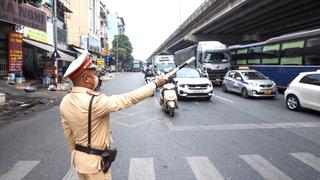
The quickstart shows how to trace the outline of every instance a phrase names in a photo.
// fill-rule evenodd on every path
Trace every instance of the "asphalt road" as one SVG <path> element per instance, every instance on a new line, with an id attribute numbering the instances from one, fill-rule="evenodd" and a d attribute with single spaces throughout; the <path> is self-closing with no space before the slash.
<path id="1" fill-rule="evenodd" d="M 239 180 L 274 179 L 302 179 L 315 180 L 320 178 L 320 113 L 312 111 L 290 112 L 284 105 L 283 95 L 279 95 L 276 99 L 245 99 L 236 94 L 223 93 L 219 87 L 214 87 L 215 95 L 210 101 L 198 100 L 191 100 L 179 101 L 179 107 L 174 118 L 169 118 L 168 114 L 163 112 L 158 101 L 158 93 L 151 97 L 126 110 L 111 114 L 113 138 L 118 151 L 118 156 L 112 168 L 114 180 L 195 180 L 232 179 Z M 70 169 L 69 154 L 60 123 L 58 106 L 47 111 L 41 112 L 36 115 L 10 124 L 0 129 L 0 180 L 13 179 L 27 179 L 38 180 L 76 179 L 74 172 Z M 122 73 L 112 80 L 103 84 L 101 91 L 109 95 L 123 93 L 144 85 L 142 73 Z"/>

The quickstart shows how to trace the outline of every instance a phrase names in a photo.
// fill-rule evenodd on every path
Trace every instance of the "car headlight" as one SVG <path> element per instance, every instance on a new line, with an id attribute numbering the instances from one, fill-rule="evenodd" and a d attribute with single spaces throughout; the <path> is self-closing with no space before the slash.
<path id="1" fill-rule="evenodd" d="M 276 84 L 273 80 L 272 82 L 272 86 L 276 86 Z"/>
<path id="2" fill-rule="evenodd" d="M 212 87 L 212 84 L 207 84 L 208 87 Z"/>
<path id="3" fill-rule="evenodd" d="M 185 88 L 186 85 L 184 84 L 180 84 L 178 85 L 182 88 Z"/>

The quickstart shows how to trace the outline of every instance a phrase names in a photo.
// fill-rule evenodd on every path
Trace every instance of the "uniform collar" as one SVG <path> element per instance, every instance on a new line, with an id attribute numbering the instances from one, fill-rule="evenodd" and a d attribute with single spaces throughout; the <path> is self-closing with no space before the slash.
<path id="1" fill-rule="evenodd" d="M 89 89 L 84 87 L 73 87 L 71 91 L 73 93 L 87 93 L 89 91 L 93 91 Z"/>

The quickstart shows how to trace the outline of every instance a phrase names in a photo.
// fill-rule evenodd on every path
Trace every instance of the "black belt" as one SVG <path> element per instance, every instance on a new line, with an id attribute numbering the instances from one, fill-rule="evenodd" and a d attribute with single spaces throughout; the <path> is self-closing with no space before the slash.
<path id="1" fill-rule="evenodd" d="M 76 144 L 75 146 L 75 150 L 80 151 L 85 153 L 90 154 L 101 156 L 104 151 L 105 153 L 105 150 L 101 150 L 90 148 Z"/>

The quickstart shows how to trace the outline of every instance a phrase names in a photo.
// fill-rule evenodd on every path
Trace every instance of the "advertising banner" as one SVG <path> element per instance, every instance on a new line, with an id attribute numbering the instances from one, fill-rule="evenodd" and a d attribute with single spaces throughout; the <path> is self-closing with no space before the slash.
<path id="1" fill-rule="evenodd" d="M 46 32 L 31 28 L 25 27 L 24 30 L 24 36 L 30 39 L 32 39 L 40 42 L 47 43 L 48 43 L 48 37 Z"/>
<path id="2" fill-rule="evenodd" d="M 2 20 L 10 23 L 15 24 L 21 25 L 37 29 L 42 31 L 46 31 L 46 28 L 47 16 L 45 12 L 27 4 L 20 4 L 16 1 L 12 0 L 0 0 L 0 20 Z"/>
<path id="3" fill-rule="evenodd" d="M 98 68 L 104 69 L 105 67 L 105 62 L 103 58 L 97 58 L 97 64 Z"/>
<path id="4" fill-rule="evenodd" d="M 22 33 L 18 33 L 13 32 L 9 33 L 8 54 L 9 68 L 9 72 L 17 72 L 22 71 L 22 67 L 23 63 L 22 59 L 23 57 L 23 35 Z"/>

